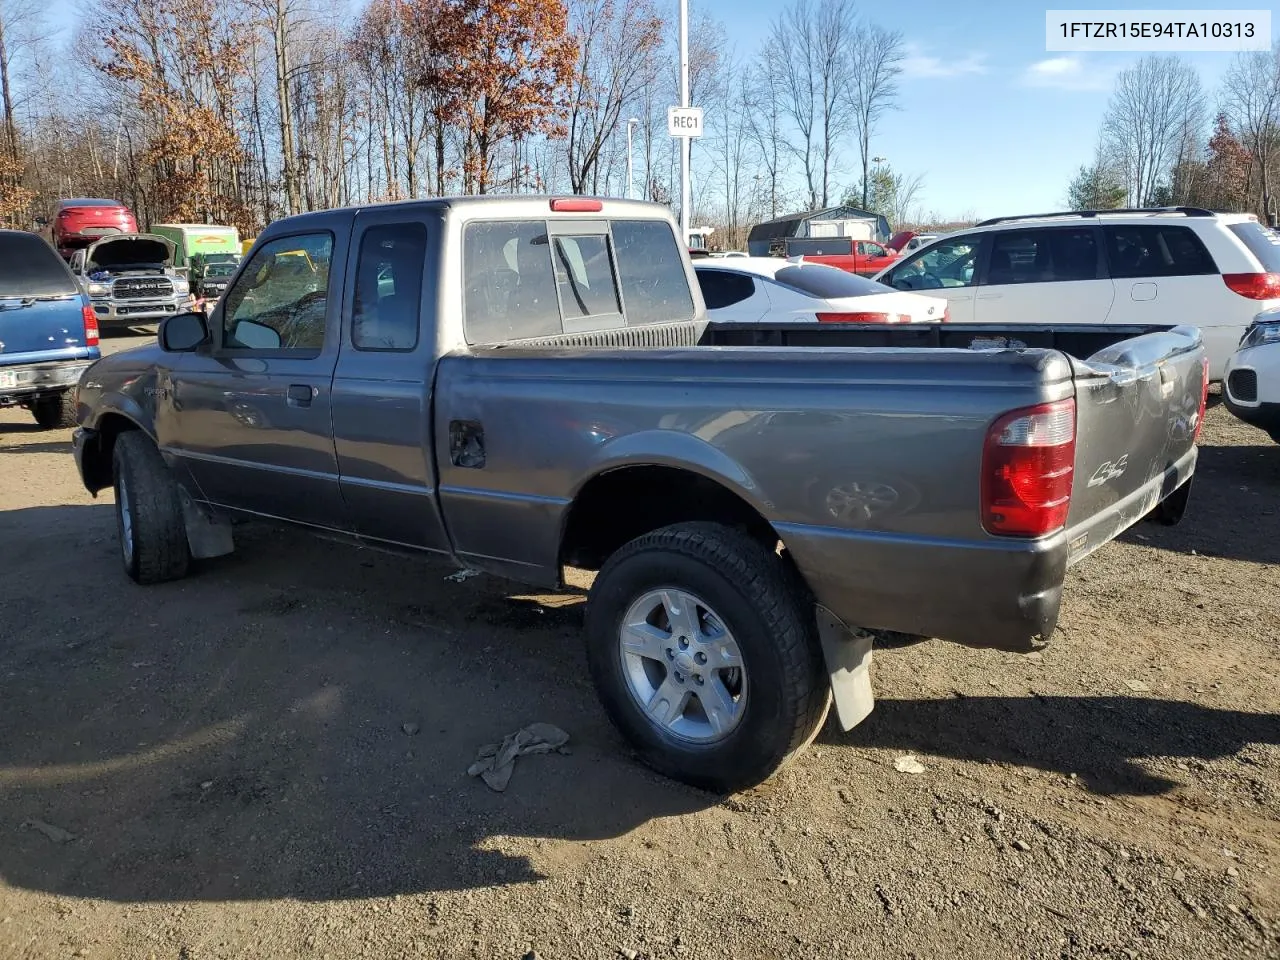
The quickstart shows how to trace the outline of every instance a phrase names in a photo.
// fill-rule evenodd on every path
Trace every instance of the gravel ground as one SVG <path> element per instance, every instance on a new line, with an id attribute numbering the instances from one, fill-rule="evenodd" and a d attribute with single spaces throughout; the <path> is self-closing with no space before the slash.
<path id="1" fill-rule="evenodd" d="M 545 596 L 486 576 L 452 583 L 447 569 L 264 528 L 242 530 L 235 556 L 205 564 L 187 581 L 144 590 L 127 583 L 119 567 L 110 497 L 94 501 L 78 486 L 66 432 L 36 433 L 21 410 L 0 418 L 0 912 L 0 957 L 221 958 L 241 957 L 716 958 L 1280 957 L 1280 448 L 1218 407 L 1209 413 L 1193 507 L 1177 529 L 1142 525 L 1071 572 L 1061 631 L 1040 655 L 1018 656 L 930 642 L 877 652 L 875 714 L 849 735 L 830 724 L 807 754 L 763 788 L 724 800 L 665 781 L 634 762 L 595 702 L 580 647 L 581 595 Z M 520 759 L 508 792 L 496 795 L 464 773 L 479 746 L 539 719 L 569 730 L 573 753 Z M 896 769 L 909 754 L 923 772 Z"/>

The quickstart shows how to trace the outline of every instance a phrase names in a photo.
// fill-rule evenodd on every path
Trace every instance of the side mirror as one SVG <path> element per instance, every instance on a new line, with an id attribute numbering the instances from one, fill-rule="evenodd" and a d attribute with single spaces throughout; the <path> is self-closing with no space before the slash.
<path id="1" fill-rule="evenodd" d="M 206 315 L 197 311 L 172 315 L 160 323 L 158 334 L 158 342 L 162 349 L 168 352 L 190 352 L 211 340 Z"/>

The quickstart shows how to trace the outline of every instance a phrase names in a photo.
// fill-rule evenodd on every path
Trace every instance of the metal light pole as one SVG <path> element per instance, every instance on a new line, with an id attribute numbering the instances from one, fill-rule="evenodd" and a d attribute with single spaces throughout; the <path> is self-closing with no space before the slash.
<path id="1" fill-rule="evenodd" d="M 640 121 L 635 118 L 631 118 L 627 120 L 627 181 L 626 198 L 629 200 L 634 199 L 633 188 L 633 161 L 632 138 L 633 129 Z"/>
<path id="2" fill-rule="evenodd" d="M 680 0 L 679 13 L 680 80 L 680 106 L 686 108 L 690 106 L 689 99 L 688 10 L 688 0 Z M 691 140 L 687 136 L 681 138 L 681 212 L 680 217 L 684 244 L 688 243 L 691 218 L 690 213 L 691 196 L 690 185 L 690 158 Z"/>

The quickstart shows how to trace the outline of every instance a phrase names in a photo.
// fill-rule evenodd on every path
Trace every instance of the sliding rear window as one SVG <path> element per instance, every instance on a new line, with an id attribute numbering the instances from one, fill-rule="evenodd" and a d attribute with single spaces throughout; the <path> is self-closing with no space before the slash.
<path id="1" fill-rule="evenodd" d="M 1239 238 L 1259 261 L 1264 271 L 1270 273 L 1280 273 L 1280 233 L 1266 230 L 1258 222 L 1250 221 L 1228 225 L 1228 229 Z"/>
<path id="2" fill-rule="evenodd" d="M 13 233 L 0 233 L 0 298 L 54 297 L 75 295 L 80 291 L 68 268 L 55 251 L 41 238 L 34 234 L 17 232 Z"/>
<path id="3" fill-rule="evenodd" d="M 780 268 L 773 277 L 776 281 L 809 296 L 824 299 L 855 297 L 894 292 L 892 288 L 834 267 L 820 264 L 804 264 Z"/>

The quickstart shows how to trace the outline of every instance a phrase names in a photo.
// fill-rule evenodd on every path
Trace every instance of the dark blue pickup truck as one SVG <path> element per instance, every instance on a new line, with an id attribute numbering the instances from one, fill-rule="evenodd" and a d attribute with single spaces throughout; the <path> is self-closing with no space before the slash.
<path id="1" fill-rule="evenodd" d="M 75 425 L 75 388 L 83 371 L 100 356 L 97 318 L 66 264 L 46 241 L 33 233 L 0 230 L 0 407 L 19 405 L 31 411 L 39 425 L 46 428 L 67 427 Z"/>

